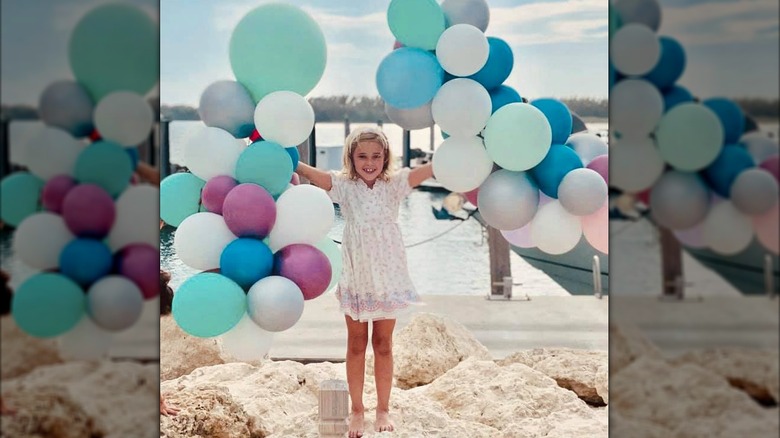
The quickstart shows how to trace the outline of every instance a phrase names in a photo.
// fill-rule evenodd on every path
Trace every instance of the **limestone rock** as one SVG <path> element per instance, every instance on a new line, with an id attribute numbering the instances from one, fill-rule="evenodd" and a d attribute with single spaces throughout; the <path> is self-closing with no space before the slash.
<path id="1" fill-rule="evenodd" d="M 641 357 L 649 357 L 659 359 L 663 357 L 661 351 L 634 326 L 626 322 L 615 323 L 611 322 L 609 326 L 610 352 L 609 350 L 609 368 L 613 375 L 630 364 L 634 361 Z"/>
<path id="2" fill-rule="evenodd" d="M 160 376 L 161 381 L 170 380 L 189 373 L 200 367 L 224 363 L 215 340 L 199 338 L 189 335 L 178 326 L 172 316 L 162 316 L 160 320 L 160 365 L 161 369 Z"/>
<path id="3" fill-rule="evenodd" d="M 2 436 L 13 437 L 22 437 L 79 438 L 92 436 L 98 432 L 92 420 L 78 403 L 74 401 L 65 388 L 41 386 L 34 391 L 21 389 L 4 391 L 3 396 L 6 402 L 16 410 L 15 416 L 3 416 L 1 424 Z"/>
<path id="4" fill-rule="evenodd" d="M 21 330 L 9 314 L 0 318 L 2 339 L 0 341 L 0 368 L 2 380 L 10 379 L 24 375 L 39 366 L 61 363 L 56 341 L 52 339 L 42 339 L 31 336 Z"/>
<path id="5" fill-rule="evenodd" d="M 609 433 L 616 437 L 647 438 L 667 438 L 671 435 L 672 431 L 650 422 L 638 420 L 631 418 L 627 418 L 621 415 L 613 409 L 609 419 Z"/>
<path id="6" fill-rule="evenodd" d="M 205 437 L 236 438 L 245 437 L 258 438 L 268 436 L 268 432 L 258 428 L 255 422 L 233 398 L 227 389 L 207 385 L 199 387 L 192 387 L 166 397 L 166 402 L 181 409 L 175 417 L 167 416 L 160 416 L 160 437 L 176 438 L 193 437 Z"/>

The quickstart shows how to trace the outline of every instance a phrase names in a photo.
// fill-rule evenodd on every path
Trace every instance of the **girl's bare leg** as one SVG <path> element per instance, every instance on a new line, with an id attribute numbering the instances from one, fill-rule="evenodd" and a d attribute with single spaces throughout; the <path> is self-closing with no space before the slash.
<path id="1" fill-rule="evenodd" d="M 375 357 L 375 374 L 377 394 L 377 406 L 375 428 L 376 432 L 390 431 L 394 431 L 394 425 L 389 416 L 389 401 L 392 387 L 393 375 L 392 336 L 396 321 L 394 319 L 373 321 L 372 345 Z"/>
<path id="2" fill-rule="evenodd" d="M 362 398 L 364 385 L 365 367 L 365 356 L 368 339 L 368 322 L 365 323 L 353 320 L 350 316 L 345 316 L 348 334 L 346 361 L 346 370 L 348 386 L 352 405 L 349 429 L 349 438 L 359 438 L 363 436 L 364 424 L 364 407 Z"/>

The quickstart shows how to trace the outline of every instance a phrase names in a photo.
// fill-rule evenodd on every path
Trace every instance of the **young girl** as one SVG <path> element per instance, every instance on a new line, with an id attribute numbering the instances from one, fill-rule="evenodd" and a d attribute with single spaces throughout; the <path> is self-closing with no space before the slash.
<path id="1" fill-rule="evenodd" d="M 387 138 L 380 129 L 362 128 L 352 132 L 346 140 L 343 156 L 343 168 L 341 172 L 328 173 L 302 163 L 298 165 L 296 172 L 328 192 L 333 202 L 338 203 L 345 222 L 342 246 L 343 272 L 336 293 L 346 320 L 348 339 L 346 359 L 347 377 L 352 407 L 349 430 L 349 438 L 362 437 L 364 406 L 362 400 L 366 346 L 368 339 L 368 321 L 373 323 L 372 345 L 375 357 L 375 370 L 377 401 L 375 428 L 377 432 L 392 431 L 394 427 L 389 417 L 389 401 L 393 377 L 392 336 L 397 314 L 419 299 L 408 273 L 403 241 L 397 221 L 400 202 L 413 188 L 433 175 L 430 163 L 411 170 L 406 167 L 395 174 L 392 169 L 393 159 Z"/>

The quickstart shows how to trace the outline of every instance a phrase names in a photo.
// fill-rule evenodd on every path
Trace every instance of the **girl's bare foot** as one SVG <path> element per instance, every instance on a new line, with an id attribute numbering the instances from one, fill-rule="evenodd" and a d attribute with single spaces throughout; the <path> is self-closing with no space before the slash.
<path id="1" fill-rule="evenodd" d="M 363 437 L 364 429 L 364 411 L 355 411 L 353 410 L 350 416 L 349 421 L 349 429 L 348 438 L 359 438 Z"/>
<path id="2" fill-rule="evenodd" d="M 375 430 L 378 432 L 390 432 L 394 431 L 394 424 L 390 418 L 389 412 L 377 410 L 376 415 Z"/>

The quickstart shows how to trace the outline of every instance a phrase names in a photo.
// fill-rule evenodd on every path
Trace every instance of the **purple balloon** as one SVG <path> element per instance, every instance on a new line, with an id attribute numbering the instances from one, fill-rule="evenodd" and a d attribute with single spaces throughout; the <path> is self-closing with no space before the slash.
<path id="1" fill-rule="evenodd" d="M 294 282 L 302 290 L 305 300 L 317 298 L 325 292 L 331 281 L 332 271 L 331 265 L 326 255 L 314 246 L 306 244 L 293 244 L 283 248 L 275 254 L 274 273 L 282 276 Z"/>
<path id="2" fill-rule="evenodd" d="M 512 230 L 501 230 L 500 232 L 507 241 L 508 242 L 513 245 L 522 248 L 534 248 L 536 246 L 532 239 L 531 232 L 531 225 L 530 223 L 518 229 Z"/>
<path id="3" fill-rule="evenodd" d="M 595 171 L 601 175 L 604 180 L 607 184 L 609 183 L 608 178 L 609 171 L 608 170 L 609 160 L 607 154 L 603 154 L 596 157 L 588 163 L 587 168 Z"/>
<path id="4" fill-rule="evenodd" d="M 116 212 L 113 198 L 102 188 L 93 184 L 80 184 L 69 191 L 62 202 L 62 215 L 66 224 L 70 231 L 79 237 L 88 237 L 101 239 L 108 235 L 114 223 Z"/>
<path id="5" fill-rule="evenodd" d="M 160 290 L 159 273 L 160 255 L 158 249 L 146 244 L 132 244 L 123 248 L 117 255 L 117 269 L 120 274 L 126 277 L 139 287 L 145 300 L 153 298 L 159 294 Z"/>
<path id="6" fill-rule="evenodd" d="M 771 173 L 780 183 L 780 155 L 775 154 L 767 158 L 761 163 L 759 167 L 764 169 Z"/>
<path id="7" fill-rule="evenodd" d="M 62 212 L 62 207 L 64 199 L 70 190 L 78 184 L 74 179 L 67 175 L 61 175 L 51 178 L 44 186 L 42 192 L 42 203 L 45 208 L 50 211 L 59 214 Z"/>
<path id="8" fill-rule="evenodd" d="M 202 202 L 208 211 L 221 215 L 223 211 L 223 204 L 226 197 L 229 192 L 239 184 L 233 177 L 223 175 L 212 178 L 206 183 L 202 191 Z"/>
<path id="9" fill-rule="evenodd" d="M 232 233 L 239 237 L 254 237 L 262 240 L 269 234 L 276 220 L 276 207 L 273 197 L 261 186 L 251 183 L 244 183 L 238 185 L 231 190 L 225 198 L 223 205 L 222 212 L 226 224 Z"/>

